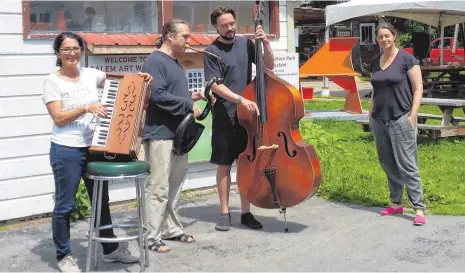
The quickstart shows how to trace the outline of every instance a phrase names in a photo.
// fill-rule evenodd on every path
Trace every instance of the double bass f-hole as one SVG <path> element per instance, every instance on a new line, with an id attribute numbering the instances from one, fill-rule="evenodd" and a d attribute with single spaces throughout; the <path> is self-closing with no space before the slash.
<path id="1" fill-rule="evenodd" d="M 258 135 L 255 135 L 253 138 L 253 148 L 252 159 L 250 155 L 247 156 L 247 158 L 249 162 L 253 162 L 255 160 L 257 151 L 258 139 Z"/>
<path id="2" fill-rule="evenodd" d="M 285 145 L 285 150 L 288 156 L 292 158 L 296 156 L 297 155 L 297 151 L 295 150 L 296 149 L 292 150 L 292 156 L 290 152 L 289 153 L 289 148 L 288 141 L 287 137 L 285 133 L 281 131 L 277 134 L 279 138 L 280 137 L 282 136 L 284 138 L 283 141 Z"/>

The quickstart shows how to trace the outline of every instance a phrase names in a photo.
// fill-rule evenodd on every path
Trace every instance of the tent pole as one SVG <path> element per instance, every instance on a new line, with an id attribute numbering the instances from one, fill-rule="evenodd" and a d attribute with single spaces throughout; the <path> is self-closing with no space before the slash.
<path id="1" fill-rule="evenodd" d="M 322 96 L 330 96 L 329 80 L 327 77 L 323 77 L 323 81 L 324 81 L 323 87 L 321 93 Z M 330 26 L 326 26 L 325 29 L 325 44 L 329 42 L 330 28 Z"/>
<path id="2" fill-rule="evenodd" d="M 457 45 L 457 42 L 459 30 L 459 24 L 457 24 L 455 25 L 454 36 L 454 40 L 453 42 L 452 53 L 456 54 L 455 53 Z"/>
<path id="3" fill-rule="evenodd" d="M 439 22 L 440 34 L 441 39 L 440 40 L 440 66 L 444 65 L 443 64 L 444 45 L 444 27 L 442 23 L 442 20 L 443 12 L 440 12 Z"/>

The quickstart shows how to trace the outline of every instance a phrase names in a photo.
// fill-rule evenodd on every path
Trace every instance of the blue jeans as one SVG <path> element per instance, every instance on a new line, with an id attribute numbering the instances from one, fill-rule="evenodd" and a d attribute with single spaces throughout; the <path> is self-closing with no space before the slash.
<path id="1" fill-rule="evenodd" d="M 50 150 L 50 162 L 54 176 L 55 184 L 55 204 L 52 215 L 52 223 L 53 239 L 56 249 L 57 260 L 60 260 L 71 253 L 70 238 L 70 217 L 76 202 L 76 195 L 81 178 L 83 178 L 90 199 L 92 202 L 93 185 L 93 181 L 83 177 L 86 165 L 89 160 L 89 152 L 87 147 L 82 148 L 70 147 L 57 144 L 52 142 Z M 101 225 L 111 225 L 111 217 L 109 207 L 108 182 L 106 181 L 103 186 L 101 213 Z M 109 254 L 118 248 L 118 243 L 101 243 L 105 254 Z M 110 238 L 115 236 L 112 229 L 100 230 L 100 236 Z"/>

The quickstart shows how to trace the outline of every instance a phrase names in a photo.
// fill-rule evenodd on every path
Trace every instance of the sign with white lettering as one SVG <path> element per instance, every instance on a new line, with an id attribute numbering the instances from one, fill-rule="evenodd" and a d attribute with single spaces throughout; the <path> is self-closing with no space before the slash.
<path id="1" fill-rule="evenodd" d="M 95 68 L 104 72 L 113 73 L 136 73 L 140 71 L 145 60 L 148 55 L 98 55 L 96 56 L 89 56 L 88 59 L 87 67 Z"/>
<path id="2" fill-rule="evenodd" d="M 273 71 L 275 75 L 292 85 L 299 91 L 299 57 L 298 53 L 275 52 L 274 55 L 274 67 Z M 256 74 L 255 65 L 253 65 L 252 74 L 252 78 L 254 78 Z"/>

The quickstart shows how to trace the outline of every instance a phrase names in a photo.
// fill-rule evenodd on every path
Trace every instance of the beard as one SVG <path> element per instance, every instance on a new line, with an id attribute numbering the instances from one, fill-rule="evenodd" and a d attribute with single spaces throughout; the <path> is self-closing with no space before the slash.
<path id="1" fill-rule="evenodd" d="M 234 40 L 235 36 L 235 31 L 229 31 L 225 34 L 227 35 L 222 35 L 218 33 L 223 39 L 230 41 Z"/>

